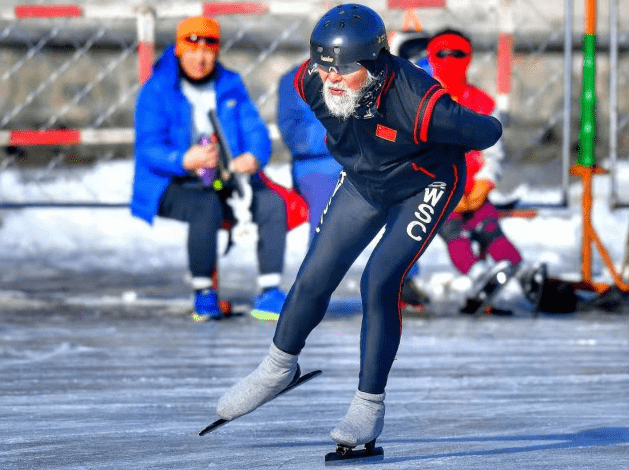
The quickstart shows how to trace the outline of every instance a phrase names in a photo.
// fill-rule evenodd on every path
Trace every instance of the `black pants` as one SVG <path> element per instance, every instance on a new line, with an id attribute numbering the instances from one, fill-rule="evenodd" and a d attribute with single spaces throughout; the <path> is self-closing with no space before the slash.
<path id="1" fill-rule="evenodd" d="M 288 353 L 298 354 L 305 345 L 306 338 L 324 317 L 332 294 L 355 260 L 382 228 L 386 226 L 384 234 L 375 247 L 366 265 L 361 280 L 361 291 L 363 314 L 360 341 L 360 372 L 358 390 L 369 393 L 383 393 L 400 341 L 402 324 L 399 304 L 401 289 L 406 273 L 425 250 L 461 197 L 465 182 L 465 169 L 463 165 L 444 165 L 441 174 L 436 174 L 434 181 L 408 198 L 393 205 L 378 207 L 364 198 L 342 172 L 320 224 L 320 231 L 315 235 L 282 310 L 273 341 L 278 348 Z"/>
<path id="2" fill-rule="evenodd" d="M 217 259 L 217 235 L 226 213 L 230 209 L 216 191 L 187 181 L 178 182 L 174 180 L 167 187 L 160 201 L 158 212 L 159 216 L 189 223 L 187 246 L 189 268 L 193 277 L 210 277 L 215 268 Z M 253 177 L 251 181 L 253 196 L 251 208 L 252 219 L 258 226 L 257 254 L 260 274 L 281 273 L 283 269 L 286 241 L 286 214 L 283 199 L 277 194 L 268 188 L 257 178 Z"/>

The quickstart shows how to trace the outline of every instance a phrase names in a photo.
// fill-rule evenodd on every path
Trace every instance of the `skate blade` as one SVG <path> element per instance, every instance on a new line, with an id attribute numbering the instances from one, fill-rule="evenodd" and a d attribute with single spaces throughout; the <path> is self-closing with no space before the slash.
<path id="1" fill-rule="evenodd" d="M 489 315 L 502 316 L 510 316 L 514 314 L 512 310 L 493 307 L 487 307 L 484 313 Z"/>
<path id="2" fill-rule="evenodd" d="M 227 420 L 220 418 L 209 425 L 205 428 L 199 432 L 199 436 L 202 436 L 220 427 L 229 422 L 229 420 Z"/>
<path id="3" fill-rule="evenodd" d="M 402 302 L 401 309 L 403 315 L 408 316 L 415 316 L 425 318 L 430 316 L 429 312 L 424 304 L 411 304 Z"/>
<path id="4" fill-rule="evenodd" d="M 320 370 L 315 370 L 301 376 L 297 375 L 298 378 L 286 388 L 277 394 L 273 399 L 307 382 L 321 374 L 323 372 Z M 199 436 L 203 436 L 230 422 L 230 420 L 220 418 L 203 429 L 199 432 Z M 299 375 L 299 369 L 297 373 Z"/>
<path id="5" fill-rule="evenodd" d="M 325 466 L 331 466 L 350 465 L 356 463 L 375 463 L 384 460 L 384 451 L 382 447 L 377 447 L 370 450 L 365 449 L 355 450 L 350 450 L 344 455 L 342 455 L 337 452 L 331 452 L 325 455 Z"/>

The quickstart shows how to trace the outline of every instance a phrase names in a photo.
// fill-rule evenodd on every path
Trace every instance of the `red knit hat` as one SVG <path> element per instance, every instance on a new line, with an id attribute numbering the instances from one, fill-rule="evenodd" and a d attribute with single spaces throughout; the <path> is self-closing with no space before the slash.
<path id="1" fill-rule="evenodd" d="M 427 44 L 428 61 L 432 69 L 432 73 L 435 78 L 439 80 L 448 93 L 456 100 L 460 99 L 467 85 L 467 70 L 471 61 L 472 51 L 472 46 L 470 41 L 464 35 L 452 30 L 447 30 L 434 36 Z M 461 55 L 455 56 L 448 55 L 457 52 Z M 442 56 L 441 52 L 448 52 Z"/>
<path id="2" fill-rule="evenodd" d="M 448 32 L 434 36 L 428 43 L 427 48 L 428 55 L 435 56 L 441 49 L 455 49 L 460 50 L 469 55 L 472 55 L 472 46 L 469 40 L 465 36 L 452 32 Z"/>
<path id="3" fill-rule="evenodd" d="M 206 16 L 199 16 L 185 19 L 179 22 L 177 26 L 175 52 L 176 56 L 180 56 L 183 52 L 201 47 L 211 50 L 216 51 L 220 50 L 220 26 L 217 20 Z M 204 43 L 199 43 L 199 39 L 205 39 Z"/>

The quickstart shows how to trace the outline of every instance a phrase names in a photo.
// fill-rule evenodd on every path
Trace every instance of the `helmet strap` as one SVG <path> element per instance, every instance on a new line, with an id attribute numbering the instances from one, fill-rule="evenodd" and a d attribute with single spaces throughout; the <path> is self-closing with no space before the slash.
<path id="1" fill-rule="evenodd" d="M 366 60 L 358 62 L 365 67 L 374 79 L 363 91 L 363 94 L 353 115 L 357 118 L 366 119 L 379 115 L 377 108 L 377 99 L 384 83 L 386 77 L 387 63 L 387 55 L 382 51 L 375 60 Z"/>

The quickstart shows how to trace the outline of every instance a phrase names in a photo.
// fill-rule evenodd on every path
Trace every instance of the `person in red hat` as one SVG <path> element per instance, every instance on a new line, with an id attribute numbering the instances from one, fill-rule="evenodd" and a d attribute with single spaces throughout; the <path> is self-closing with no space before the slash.
<path id="1" fill-rule="evenodd" d="M 254 301 L 254 312 L 278 316 L 286 296 L 279 288 L 283 267 L 287 224 L 284 203 L 279 195 L 267 187 L 259 170 L 271 159 L 271 142 L 267 129 L 238 74 L 223 67 L 219 61 L 220 43 L 220 25 L 214 18 L 200 16 L 185 19 L 178 24 L 175 44 L 167 49 L 155 65 L 152 76 L 144 85 L 138 96 L 135 115 L 135 173 L 131 209 L 133 214 L 151 223 L 156 215 L 189 223 L 187 246 L 192 283 L 195 293 L 195 309 L 192 317 L 197 321 L 223 318 L 212 279 L 217 259 L 217 234 L 225 218 L 233 217 L 231 202 L 235 193 L 234 179 L 249 178 L 250 196 L 250 210 L 253 221 L 258 225 L 258 242 L 257 251 L 259 266 L 258 287 L 261 292 Z M 232 159 L 220 170 L 218 153 L 222 151 Z M 220 130 L 225 139 L 223 148 L 217 139 Z M 233 176 L 224 178 L 230 171 Z"/>
<path id="2" fill-rule="evenodd" d="M 517 275 L 527 296 L 536 309 L 540 296 L 540 281 L 533 282 L 534 274 L 546 268 L 523 263 L 520 252 L 501 230 L 498 211 L 488 198 L 490 191 L 495 187 L 501 171 L 501 163 L 505 154 L 501 139 L 492 146 L 482 151 L 472 150 L 465 154 L 467 173 L 464 192 L 462 198 L 440 231 L 441 237 L 445 240 L 452 262 L 458 271 L 468 276 L 474 285 L 470 290 L 473 294 L 482 288 L 482 284 L 490 280 L 494 271 L 506 270 Z M 433 75 L 456 102 L 467 108 L 484 115 L 496 115 L 495 102 L 489 94 L 468 82 L 467 73 L 472 58 L 473 50 L 470 39 L 459 30 L 445 29 L 432 36 L 427 46 L 427 57 Z M 485 260 L 489 256 L 497 263 L 493 269 L 488 270 Z M 473 309 L 475 299 L 469 299 L 463 311 Z"/>

